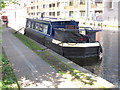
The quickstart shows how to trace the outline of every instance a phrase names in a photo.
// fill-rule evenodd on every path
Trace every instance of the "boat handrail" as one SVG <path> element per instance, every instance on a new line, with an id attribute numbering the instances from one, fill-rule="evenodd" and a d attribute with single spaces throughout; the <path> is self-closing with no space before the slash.
<path id="1" fill-rule="evenodd" d="M 93 30 L 83 29 L 71 29 L 59 28 L 52 28 L 55 30 L 68 31 L 92 31 L 97 32 L 102 30 L 95 30 L 91 29 Z"/>

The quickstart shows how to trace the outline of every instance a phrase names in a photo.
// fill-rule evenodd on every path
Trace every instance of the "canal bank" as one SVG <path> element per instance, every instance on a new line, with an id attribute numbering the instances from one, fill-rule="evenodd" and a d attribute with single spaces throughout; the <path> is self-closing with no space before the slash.
<path id="1" fill-rule="evenodd" d="M 97 84 L 98 85 L 102 86 L 101 85 L 104 87 L 110 88 L 114 88 L 114 85 L 113 85 L 107 81 L 93 74 L 87 70 L 79 66 L 65 58 L 52 51 L 53 50 L 46 49 L 47 53 L 48 51 L 49 53 L 57 58 L 59 58 L 62 62 L 68 66 L 72 67 L 72 68 L 85 74 L 91 77 L 91 75 L 93 79 L 94 77 L 94 79 Z M 41 45 L 39 46 L 43 49 L 44 49 L 47 48 Z M 39 62 L 37 63 L 40 63 L 36 65 L 38 65 L 41 63 Z M 35 60 L 34 64 L 36 62 Z M 30 61 L 32 62 L 34 61 Z M 32 64 L 34 63 L 30 63 Z M 17 43 L 17 45 L 18 45 L 18 44 Z M 32 65 L 32 66 L 33 66 L 34 65 Z M 80 84 L 80 83 L 79 82 L 79 84 Z M 82 86 L 82 88 L 83 88 L 83 87 Z"/>

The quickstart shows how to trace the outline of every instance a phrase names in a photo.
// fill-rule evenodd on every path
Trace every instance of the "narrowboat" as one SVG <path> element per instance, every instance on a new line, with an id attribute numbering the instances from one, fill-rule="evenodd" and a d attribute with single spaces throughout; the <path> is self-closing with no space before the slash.
<path id="1" fill-rule="evenodd" d="M 95 41 L 94 35 L 92 36 L 91 33 L 92 32 L 97 32 L 93 30 L 87 30 L 89 29 L 82 27 L 84 28 L 80 29 L 77 21 L 71 20 L 53 19 L 54 18 L 46 19 L 48 18 L 37 19 L 33 19 L 27 18 L 25 30 L 25 35 L 31 38 L 41 44 L 51 49 L 59 54 L 65 56 L 63 57 L 72 58 L 88 57 L 95 56 L 99 56 L 101 47 L 99 42 Z M 90 38 L 94 38 L 92 39 Z"/>

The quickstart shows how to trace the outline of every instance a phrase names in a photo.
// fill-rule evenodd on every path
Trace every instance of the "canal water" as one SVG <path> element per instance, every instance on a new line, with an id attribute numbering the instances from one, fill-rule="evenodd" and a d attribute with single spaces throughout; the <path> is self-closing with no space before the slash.
<path id="1" fill-rule="evenodd" d="M 118 86 L 118 82 L 119 82 L 118 78 L 119 64 L 118 60 L 119 58 L 118 51 L 119 53 L 119 47 L 118 49 L 119 45 L 118 47 L 119 43 L 119 39 L 118 39 L 120 35 L 119 35 L 118 31 L 104 30 L 101 32 L 101 36 L 100 40 L 101 39 L 100 41 L 103 47 L 103 51 L 102 60 L 100 64 L 100 70 L 98 74 L 100 76 L 103 78 L 104 78 L 109 81 Z"/>
<path id="2" fill-rule="evenodd" d="M 118 58 L 120 57 L 118 54 L 119 50 L 120 52 L 120 47 L 118 50 L 118 47 L 119 43 L 120 43 L 118 38 L 120 38 L 120 35 L 117 34 L 120 34 L 120 33 L 117 32 L 119 31 L 106 30 L 102 30 L 100 33 L 100 42 L 102 46 L 103 52 L 101 55 L 103 57 L 96 57 L 88 59 L 86 58 L 87 59 L 83 59 L 79 60 L 79 65 L 87 69 L 93 73 L 107 80 L 117 86 L 118 86 L 118 81 L 119 83 L 118 76 L 118 72 L 120 69 L 118 69 L 120 64 L 120 62 L 118 62 Z"/>

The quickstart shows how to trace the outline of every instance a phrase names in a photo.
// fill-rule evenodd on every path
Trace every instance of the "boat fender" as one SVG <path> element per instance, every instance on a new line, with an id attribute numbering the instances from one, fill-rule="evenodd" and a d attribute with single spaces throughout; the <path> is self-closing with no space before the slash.
<path id="1" fill-rule="evenodd" d="M 103 51 L 102 46 L 98 40 L 97 42 L 99 43 L 100 47 L 100 49 L 99 49 L 102 54 Z"/>

